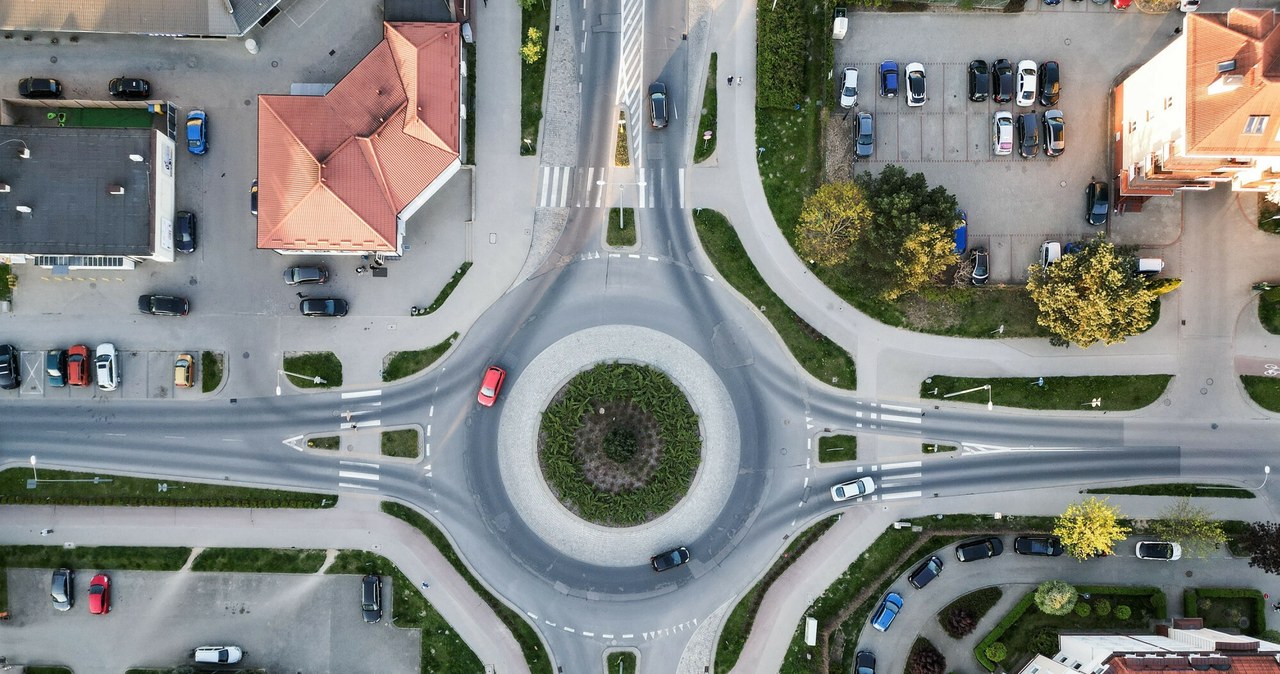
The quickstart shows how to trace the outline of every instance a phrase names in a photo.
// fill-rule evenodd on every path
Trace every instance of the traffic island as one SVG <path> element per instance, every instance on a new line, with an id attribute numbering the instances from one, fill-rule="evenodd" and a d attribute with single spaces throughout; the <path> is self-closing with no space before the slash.
<path id="1" fill-rule="evenodd" d="M 342 363 L 333 352 L 304 352 L 302 353 L 286 353 L 283 360 L 283 368 L 278 375 L 287 379 L 293 385 L 300 388 L 333 388 L 342 386 Z"/>
<path id="2" fill-rule="evenodd" d="M 1036 410 L 1077 410 L 1090 409 L 1110 411 L 1124 411 L 1140 409 L 1154 403 L 1166 390 L 1173 375 L 1157 375 L 982 378 L 935 375 L 924 380 L 921 385 L 920 394 L 921 399 L 940 399 Z"/>

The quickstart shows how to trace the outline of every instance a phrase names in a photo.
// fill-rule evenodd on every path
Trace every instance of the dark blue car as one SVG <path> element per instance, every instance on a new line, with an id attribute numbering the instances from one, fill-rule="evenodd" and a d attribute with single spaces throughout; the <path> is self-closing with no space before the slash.
<path id="1" fill-rule="evenodd" d="M 879 67 L 879 92 L 882 97 L 896 97 L 898 90 L 898 66 L 895 61 L 883 61 Z"/>
<path id="2" fill-rule="evenodd" d="M 964 210 L 957 209 L 956 213 L 959 223 L 954 233 L 954 242 L 955 246 L 954 251 L 956 255 L 962 255 L 967 249 L 967 215 Z"/>
<path id="3" fill-rule="evenodd" d="M 192 154 L 201 155 L 206 153 L 208 148 L 207 139 L 207 116 L 202 110 L 194 110 L 187 115 L 186 127 L 187 147 Z"/>

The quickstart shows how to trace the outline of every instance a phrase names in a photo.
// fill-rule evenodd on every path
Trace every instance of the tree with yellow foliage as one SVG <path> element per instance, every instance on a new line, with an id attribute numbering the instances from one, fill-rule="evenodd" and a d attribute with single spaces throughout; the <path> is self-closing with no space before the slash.
<path id="1" fill-rule="evenodd" d="M 822 185 L 815 193 L 805 200 L 796 231 L 798 252 L 807 261 L 825 267 L 832 267 L 843 263 L 847 260 L 851 248 L 862 235 L 871 221 L 872 213 L 861 188 L 853 181 L 840 181 Z"/>
<path id="2" fill-rule="evenodd" d="M 1098 237 L 1086 243 L 1081 251 L 1064 255 L 1046 268 L 1036 263 L 1028 269 L 1027 291 L 1038 307 L 1037 323 L 1049 330 L 1056 338 L 1087 347 L 1099 341 L 1108 344 L 1123 342 L 1126 337 L 1140 333 L 1152 325 L 1156 295 L 1145 279 L 1137 274 L 1133 257 L 1117 251 L 1116 247 Z"/>
<path id="3" fill-rule="evenodd" d="M 1115 543 L 1127 537 L 1132 530 L 1118 523 L 1122 516 L 1118 508 L 1109 504 L 1105 499 L 1091 497 L 1081 502 L 1069 505 L 1065 512 L 1056 519 L 1052 534 L 1059 537 L 1067 552 L 1082 561 L 1096 555 L 1112 553 Z"/>

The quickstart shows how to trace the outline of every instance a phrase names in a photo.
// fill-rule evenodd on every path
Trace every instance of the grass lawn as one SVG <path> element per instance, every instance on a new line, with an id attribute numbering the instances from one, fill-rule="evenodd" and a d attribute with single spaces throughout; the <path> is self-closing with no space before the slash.
<path id="1" fill-rule="evenodd" d="M 243 548 L 210 548 L 202 551 L 193 562 L 192 570 L 199 572 L 279 573 L 312 574 L 318 572 L 326 558 L 326 550 L 295 549 Z"/>
<path id="2" fill-rule="evenodd" d="M 66 548 L 59 546 L 33 546 L 0 546 L 0 611 L 7 611 L 7 575 L 3 570 L 10 568 L 56 569 L 62 567 L 77 569 L 176 571 L 185 564 L 191 553 L 191 548 L 169 547 L 130 547 L 114 546 Z"/>
<path id="3" fill-rule="evenodd" d="M 962 638 L 966 635 L 954 633 L 949 626 L 948 618 L 952 611 L 965 611 L 972 617 L 975 626 L 1000 599 L 1003 593 L 1001 589 L 993 586 L 979 589 L 962 596 L 954 601 L 938 613 L 938 620 L 943 629 L 954 639 Z"/>
<path id="4" fill-rule="evenodd" d="M 1054 616 L 1041 613 L 1032 602 L 1023 614 L 997 640 L 1008 648 L 1008 655 L 1002 662 L 1006 665 L 1015 665 L 1038 653 L 1051 657 L 1058 652 L 1057 635 L 1062 632 L 1108 631 L 1129 629 L 1146 630 L 1150 621 L 1162 612 L 1152 601 L 1151 594 L 1128 594 L 1134 590 L 1144 590 L 1158 594 L 1162 601 L 1165 595 L 1156 588 L 1117 588 L 1078 586 L 1079 591 L 1090 595 L 1088 599 L 1082 597 L 1076 602 L 1090 605 L 1089 615 L 1083 617 L 1073 611 L 1064 616 Z M 1121 605 L 1130 606 L 1131 614 L 1127 620 L 1117 619 L 1114 608 Z M 1103 616 L 1098 608 L 1105 601 L 1110 612 Z"/>
<path id="5" fill-rule="evenodd" d="M 1280 412 L 1280 378 L 1250 375 L 1242 375 L 1241 380 L 1250 398 L 1262 408 L 1275 412 Z"/>
<path id="6" fill-rule="evenodd" d="M 1258 196 L 1258 227 L 1264 231 L 1274 234 L 1280 234 L 1280 205 L 1275 204 L 1266 199 L 1264 194 L 1259 193 Z"/>
<path id="7" fill-rule="evenodd" d="M 0 301 L 8 301 L 12 300 L 12 287 L 10 283 L 10 276 L 12 272 L 11 266 L 6 263 L 0 263 Z"/>
<path id="8" fill-rule="evenodd" d="M 1184 612 L 1187 617 L 1203 617 L 1206 628 L 1225 628 L 1229 631 L 1238 630 L 1248 635 L 1259 636 L 1266 628 L 1267 605 L 1268 601 L 1259 590 L 1248 588 L 1189 588 L 1184 591 Z"/>
<path id="9" fill-rule="evenodd" d="M 383 369 L 382 376 L 384 382 L 394 381 L 409 376 L 425 369 L 431 365 L 447 351 L 458 337 L 460 333 L 454 332 L 451 336 L 436 345 L 420 350 L 395 352 L 387 362 Z"/>
<path id="10" fill-rule="evenodd" d="M 699 123 L 698 133 L 695 139 L 694 156 L 694 162 L 699 163 L 705 160 L 715 151 L 717 139 L 716 135 L 717 99 L 717 53 L 711 53 Z M 711 138 L 704 141 L 707 131 L 711 131 Z"/>
<path id="11" fill-rule="evenodd" d="M 417 458 L 419 454 L 419 433 L 417 429 L 400 429 L 402 430 L 383 431 L 381 438 L 381 453 L 385 456 L 408 458 Z"/>
<path id="12" fill-rule="evenodd" d="M 455 289 L 467 272 L 472 266 L 473 262 L 467 261 L 462 264 L 454 273 L 429 306 L 424 309 L 419 309 L 412 315 L 423 316 L 433 313 L 443 306 L 451 294 Z"/>
<path id="13" fill-rule="evenodd" d="M 920 396 L 924 399 L 942 399 L 946 394 L 991 385 L 990 392 L 982 389 L 947 399 L 960 402 L 986 403 L 989 396 L 998 406 L 1043 410 L 1079 410 L 1092 409 L 1090 401 L 1101 397 L 1101 410 L 1130 410 L 1139 409 L 1155 402 L 1167 387 L 1172 375 L 1131 375 L 1109 376 L 1045 377 L 1043 387 L 1037 385 L 1035 379 L 1028 377 L 1000 378 L 978 378 L 935 375 L 922 382 Z"/>
<path id="14" fill-rule="evenodd" d="M 952 445 L 947 445 L 932 443 L 922 443 L 922 453 L 930 454 L 934 453 L 949 452 L 956 451 L 958 448 Z"/>
<path id="15" fill-rule="evenodd" d="M 32 472 L 26 468 L 11 468 L 0 473 L 0 504 L 164 506 L 223 507 L 314 508 L 330 507 L 336 503 L 337 496 L 323 494 L 144 478 L 105 475 L 46 469 L 39 469 L 40 481 L 36 489 L 27 489 L 27 482 Z M 83 480 L 76 482 L 62 482 L 53 480 Z M 162 484 L 167 486 L 164 492 L 159 490 Z"/>
<path id="16" fill-rule="evenodd" d="M 1245 499 L 1255 498 L 1254 491 L 1226 485 L 1180 483 L 1137 485 L 1119 487 L 1086 489 L 1084 493 L 1097 494 L 1114 494 L 1158 496 L 1232 498 Z"/>
<path id="17" fill-rule="evenodd" d="M 290 383 L 299 388 L 327 388 L 340 387 L 342 383 L 342 366 L 340 361 L 333 352 L 312 352 L 285 356 L 282 367 L 287 372 L 292 374 L 284 375 Z M 314 381 L 315 376 L 322 380 L 318 383 Z"/>
<path id="18" fill-rule="evenodd" d="M 607 232 L 607 245 L 621 247 L 634 246 L 637 240 L 635 208 L 610 208 Z"/>
<path id="19" fill-rule="evenodd" d="M 1038 309 L 1023 286 L 989 286 L 981 288 L 945 286 L 926 289 L 919 294 L 906 295 L 892 305 L 902 314 L 904 326 L 917 331 L 935 334 L 976 338 L 1016 337 L 1049 337 L 1049 332 L 1035 323 Z"/>
<path id="20" fill-rule="evenodd" d="M 536 632 L 523 616 L 510 608 L 489 592 L 469 571 L 443 533 L 423 515 L 401 504 L 384 501 L 381 506 L 383 512 L 406 522 L 418 529 L 432 542 L 442 555 L 466 581 L 471 588 L 491 609 L 510 631 L 522 649 L 531 674 L 552 674 L 551 664 Z M 477 671 L 467 670 L 438 669 L 429 671 Z M 424 631 L 424 654 L 426 651 L 426 640 Z M 427 660 L 424 655 L 424 673 Z"/>
<path id="21" fill-rule="evenodd" d="M 306 443 L 306 447 L 328 450 L 336 450 L 340 448 L 340 436 L 325 436 L 309 439 Z"/>
<path id="22" fill-rule="evenodd" d="M 523 44 L 527 38 L 529 29 L 534 28 L 541 34 L 542 56 L 532 64 L 521 60 L 521 138 L 520 155 L 536 155 L 540 122 L 543 116 L 542 105 L 547 55 L 547 45 L 549 33 L 552 29 L 550 18 L 551 3 L 547 0 L 534 0 L 530 9 L 522 9 L 522 25 L 519 38 Z"/>
<path id="23" fill-rule="evenodd" d="M 617 652 L 608 654 L 606 664 L 606 674 L 636 674 L 637 670 L 637 659 L 634 653 L 628 652 Z"/>
<path id="24" fill-rule="evenodd" d="M 857 460 L 857 437 L 852 435 L 832 435 L 820 437 L 818 443 L 818 458 L 820 463 L 847 461 Z"/>
<path id="25" fill-rule="evenodd" d="M 223 366 L 222 361 L 223 357 L 221 353 L 205 351 L 201 353 L 201 383 L 202 391 L 206 393 L 212 392 L 220 385 L 223 375 Z"/>
<path id="26" fill-rule="evenodd" d="M 1271 334 L 1280 334 L 1280 289 L 1274 289 L 1261 293 L 1259 298 L 1258 313 L 1259 319 L 1263 327 Z"/>
<path id="27" fill-rule="evenodd" d="M 391 562 L 377 554 L 361 551 L 341 551 L 327 570 L 327 574 L 348 574 L 355 575 L 376 574 L 390 580 L 389 586 L 384 586 L 384 591 L 391 594 L 392 622 L 398 628 L 421 628 L 421 650 L 420 671 L 424 674 L 443 672 L 480 672 L 484 670 L 482 663 L 451 626 L 431 605 L 421 593 L 416 583 L 412 582 Z M 357 579 L 352 580 L 352 596 L 356 597 Z"/>
<path id="28" fill-rule="evenodd" d="M 853 359 L 843 348 L 820 333 L 798 316 L 777 296 L 763 279 L 746 253 L 736 233 L 726 218 L 720 213 L 707 209 L 695 209 L 694 222 L 703 248 L 720 274 L 765 315 L 801 366 L 818 380 L 836 387 L 853 390 L 856 386 L 856 373 Z"/>

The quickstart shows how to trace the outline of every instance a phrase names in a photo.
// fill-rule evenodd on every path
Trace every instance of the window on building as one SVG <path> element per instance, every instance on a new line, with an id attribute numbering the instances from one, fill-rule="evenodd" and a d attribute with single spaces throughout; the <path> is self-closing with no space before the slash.
<path id="1" fill-rule="evenodd" d="M 1136 121 L 1130 121 L 1129 124 L 1129 133 L 1133 133 L 1136 131 L 1137 123 Z"/>
<path id="2" fill-rule="evenodd" d="M 1261 135 L 1263 134 L 1269 118 L 1269 115 L 1250 115 L 1246 122 L 1243 133 L 1246 135 Z"/>
<path id="3" fill-rule="evenodd" d="M 1164 107 L 1166 110 L 1173 107 L 1173 100 L 1174 100 L 1172 96 L 1165 98 Z"/>

